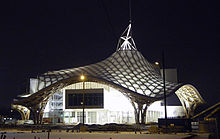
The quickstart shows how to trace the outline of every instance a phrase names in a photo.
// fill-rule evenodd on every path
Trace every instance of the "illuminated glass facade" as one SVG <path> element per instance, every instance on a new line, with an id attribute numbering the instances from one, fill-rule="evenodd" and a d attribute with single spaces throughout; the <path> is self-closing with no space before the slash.
<path id="1" fill-rule="evenodd" d="M 84 89 L 86 90 L 81 89 L 79 90 L 68 90 L 64 91 L 66 92 L 66 109 L 71 108 L 75 109 L 78 108 L 82 108 L 83 98 L 83 90 L 85 93 L 84 92 L 85 103 L 85 108 L 103 108 L 104 104 L 103 105 L 104 100 L 103 95 L 103 89 Z"/>

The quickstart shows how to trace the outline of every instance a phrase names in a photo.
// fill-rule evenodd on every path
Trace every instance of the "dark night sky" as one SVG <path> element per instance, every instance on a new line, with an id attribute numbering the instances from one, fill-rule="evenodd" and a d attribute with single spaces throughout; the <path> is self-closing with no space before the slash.
<path id="1" fill-rule="evenodd" d="M 58 0 L 48 1 L 34 1 L 24 0 L 16 1 L 8 0 L 4 2 L 0 2 L 0 89 L 1 93 L 0 102 L 0 108 L 9 107 L 12 100 L 19 94 L 24 93 L 27 82 L 29 78 L 50 70 L 55 70 L 76 67 L 101 61 L 111 55 L 116 50 L 118 37 L 128 25 L 129 15 L 128 0 L 105 0 L 63 1 Z M 218 1 L 196 0 L 186 0 L 182 1 L 172 0 L 168 1 L 160 0 L 132 0 L 133 35 L 138 49 L 150 62 L 161 61 L 162 48 L 165 50 L 165 58 L 167 67 L 177 67 L 179 82 L 186 83 L 192 83 L 198 89 L 202 96 L 210 105 L 220 101 L 220 64 L 219 47 L 220 32 L 219 28 L 220 22 L 220 10 Z"/>

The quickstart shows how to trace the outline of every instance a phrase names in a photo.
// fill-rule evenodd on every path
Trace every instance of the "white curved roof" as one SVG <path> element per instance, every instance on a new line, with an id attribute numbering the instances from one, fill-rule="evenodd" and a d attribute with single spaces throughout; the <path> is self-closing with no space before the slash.
<path id="1" fill-rule="evenodd" d="M 138 101 L 149 104 L 157 100 L 163 99 L 164 90 L 163 87 L 163 80 L 160 71 L 159 67 L 153 64 L 149 63 L 137 49 L 133 40 L 131 32 L 131 24 L 125 31 L 121 36 L 119 40 L 116 52 L 106 59 L 102 61 L 97 63 L 75 68 L 68 69 L 55 71 L 50 71 L 41 75 L 37 79 L 37 87 L 35 92 L 27 97 L 17 101 L 15 103 L 23 105 L 30 107 L 36 106 L 37 104 L 46 103 L 49 97 L 58 90 L 72 83 L 81 82 L 79 78 L 83 73 L 86 77 L 87 81 L 98 81 L 112 86 L 119 89 L 123 93 L 129 97 L 133 100 Z M 181 84 L 174 83 L 165 81 L 166 89 L 166 94 L 168 95 L 175 92 L 179 98 L 188 113 L 190 113 L 192 105 L 196 104 L 196 105 L 204 102 L 198 92 L 193 86 L 189 85 L 182 86 Z M 190 99 L 194 99 L 191 104 Z"/>
<path id="2" fill-rule="evenodd" d="M 122 35 L 119 40 L 117 51 L 110 56 L 106 59 L 100 62 L 93 64 L 85 66 L 74 68 L 56 71 L 47 72 L 39 77 L 41 84 L 37 90 L 40 90 L 57 82 L 63 80 L 74 77 L 78 77 L 82 74 L 85 74 L 88 78 L 90 77 L 100 79 L 105 81 L 110 82 L 116 85 L 147 97 L 156 98 L 162 98 L 163 94 L 163 80 L 161 76 L 159 67 L 149 63 L 137 49 L 135 45 L 134 41 L 131 35 L 131 23 Z M 166 93 L 168 94 L 175 90 L 178 84 L 166 81 Z"/>

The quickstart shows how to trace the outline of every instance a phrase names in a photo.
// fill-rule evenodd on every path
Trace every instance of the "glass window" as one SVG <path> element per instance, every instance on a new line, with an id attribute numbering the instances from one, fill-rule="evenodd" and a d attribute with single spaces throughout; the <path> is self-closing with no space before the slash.
<path id="1" fill-rule="evenodd" d="M 83 123 L 83 112 L 77 112 L 77 122 Z M 84 119 L 86 123 L 86 113 L 84 111 Z"/>
<path id="2" fill-rule="evenodd" d="M 97 120 L 96 116 L 96 112 L 88 112 L 88 123 L 96 123 L 97 122 L 96 118 Z"/>
<path id="3" fill-rule="evenodd" d="M 104 102 L 104 98 L 103 89 L 85 89 L 84 102 L 85 100 L 85 108 L 103 108 Z M 72 90 L 68 90 L 67 97 L 66 96 L 67 102 L 66 108 L 82 108 L 83 106 L 83 95 L 82 91 L 84 90 L 80 89 L 82 90 L 75 90 L 77 91 Z"/>
<path id="4" fill-rule="evenodd" d="M 72 112 L 72 117 L 76 118 L 75 117 L 75 112 Z"/>

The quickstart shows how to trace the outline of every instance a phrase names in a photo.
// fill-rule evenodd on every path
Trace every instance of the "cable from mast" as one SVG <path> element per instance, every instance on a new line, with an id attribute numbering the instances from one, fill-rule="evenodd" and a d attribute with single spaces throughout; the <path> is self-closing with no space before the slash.
<path id="1" fill-rule="evenodd" d="M 129 22 L 131 25 L 132 21 L 132 16 L 131 12 L 132 12 L 131 4 L 131 0 L 129 0 Z"/>
<path id="2" fill-rule="evenodd" d="M 100 3 L 104 10 L 104 12 L 106 16 L 108 22 L 110 26 L 110 29 L 115 39 L 118 40 L 118 38 L 116 34 L 112 23 L 110 17 L 108 10 L 106 6 L 103 1 L 104 0 L 98 0 L 99 4 Z"/>

